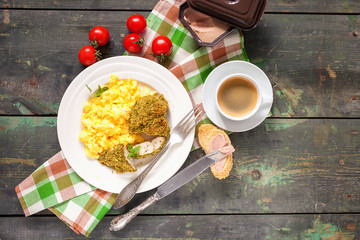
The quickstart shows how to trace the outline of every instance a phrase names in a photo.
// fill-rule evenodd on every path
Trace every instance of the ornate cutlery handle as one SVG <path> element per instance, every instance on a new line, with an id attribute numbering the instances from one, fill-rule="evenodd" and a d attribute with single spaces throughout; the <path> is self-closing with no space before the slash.
<path id="1" fill-rule="evenodd" d="M 155 194 L 150 197 L 147 199 L 142 203 L 136 207 L 132 209 L 128 212 L 122 215 L 120 215 L 116 217 L 111 221 L 110 226 L 110 231 L 118 231 L 122 229 L 136 216 L 142 211 L 149 206 L 156 202 L 160 199 L 156 192 Z"/>

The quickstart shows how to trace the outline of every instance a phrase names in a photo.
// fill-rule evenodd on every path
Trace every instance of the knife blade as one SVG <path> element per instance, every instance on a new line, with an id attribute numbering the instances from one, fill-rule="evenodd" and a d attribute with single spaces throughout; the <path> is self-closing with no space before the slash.
<path id="1" fill-rule="evenodd" d="M 156 193 L 151 196 L 142 203 L 128 212 L 124 214 L 120 215 L 116 217 L 111 221 L 109 229 L 112 231 L 118 231 L 122 229 L 138 214 L 143 210 L 154 203 L 170 194 L 193 179 L 209 167 L 218 161 L 235 151 L 233 147 L 229 145 L 206 155 L 182 170 L 164 183 L 158 188 Z"/>
<path id="2" fill-rule="evenodd" d="M 193 179 L 200 174 L 209 167 L 229 154 L 233 152 L 233 151 L 226 153 L 217 150 L 212 152 L 201 158 L 185 168 L 181 171 L 168 180 L 159 187 L 156 193 L 160 199 L 170 194 Z M 232 146 L 231 147 L 233 150 Z"/>

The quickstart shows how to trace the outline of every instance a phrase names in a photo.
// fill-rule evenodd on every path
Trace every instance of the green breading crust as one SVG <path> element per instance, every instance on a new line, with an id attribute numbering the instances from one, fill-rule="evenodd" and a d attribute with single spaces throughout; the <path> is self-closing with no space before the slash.
<path id="1" fill-rule="evenodd" d="M 100 153 L 99 159 L 98 160 L 100 163 L 110 167 L 114 169 L 117 173 L 133 172 L 137 171 L 129 164 L 124 155 L 124 144 L 120 144 L 118 145 L 112 149 L 106 150 Z"/>
<path id="2" fill-rule="evenodd" d="M 166 114 L 168 107 L 168 103 L 162 94 L 155 94 L 153 95 L 145 96 L 138 99 L 133 107 L 131 111 L 129 122 L 129 133 L 136 134 L 145 133 L 149 135 L 156 135 L 161 136 L 168 137 L 170 133 L 170 129 L 166 120 Z"/>

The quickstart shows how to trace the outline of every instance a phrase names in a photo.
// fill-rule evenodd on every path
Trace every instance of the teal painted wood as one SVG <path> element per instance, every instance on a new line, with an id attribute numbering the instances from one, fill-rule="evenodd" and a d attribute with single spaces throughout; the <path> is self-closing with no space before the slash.
<path id="1" fill-rule="evenodd" d="M 359 0 L 306 0 L 302 1 L 274 0 L 268 3 L 265 16 L 256 29 L 245 33 L 246 47 L 250 60 L 266 72 L 274 86 L 274 105 L 271 118 L 255 129 L 245 133 L 232 133 L 231 139 L 237 150 L 234 156 L 234 166 L 229 178 L 222 181 L 216 180 L 208 170 L 176 192 L 147 209 L 122 231 L 114 233 L 108 230 L 110 220 L 116 215 L 124 212 L 140 203 L 154 191 L 138 194 L 128 206 L 119 210 L 111 210 L 91 235 L 89 239 L 117 239 L 121 238 L 154 239 L 192 238 L 197 239 L 227 238 L 252 239 L 359 239 L 359 215 L 353 213 L 359 212 L 359 194 L 360 123 L 358 117 L 360 113 L 360 87 L 358 83 L 360 57 L 359 24 L 360 4 Z M 137 12 L 147 16 L 158 0 L 138 1 L 92 1 L 0 0 L 0 64 L 2 71 L 0 81 L 0 239 L 86 239 L 76 234 L 47 210 L 25 219 L 15 193 L 14 187 L 45 161 L 60 150 L 56 132 L 56 115 L 62 95 L 74 77 L 84 69 L 77 61 L 77 51 L 87 43 L 87 33 L 94 25 L 103 25 L 109 28 L 111 36 L 111 44 L 103 49 L 104 57 L 123 55 L 122 40 L 127 33 L 125 21 L 131 15 Z M 202 149 L 191 152 L 184 166 L 204 155 Z M 44 117 L 32 117 L 33 113 Z"/>
<path id="2" fill-rule="evenodd" d="M 0 36 L 0 43 L 2 47 L 2 53 L 0 57 L 0 64 L 2 68 L 2 74 L 0 78 L 0 114 L 10 115 L 14 114 L 19 115 L 56 115 L 62 97 L 66 89 L 71 82 L 84 68 L 78 60 L 78 51 L 84 46 L 89 44 L 88 34 L 91 28 L 100 24 L 108 28 L 110 32 L 110 43 L 101 49 L 104 58 L 122 55 L 125 51 L 122 44 L 122 40 L 127 33 L 126 20 L 132 13 L 128 12 L 114 12 L 100 11 L 92 12 L 70 11 L 27 11 L 9 10 L 0 10 L 0 18 L 6 18 L 6 14 L 9 14 L 9 22 L 2 25 L 3 29 Z M 148 13 L 143 13 L 146 17 Z"/>
<path id="3" fill-rule="evenodd" d="M 256 64 L 266 72 L 274 86 L 274 103 L 271 111 L 274 117 L 358 117 L 360 113 L 360 86 L 358 80 L 360 65 L 360 38 L 352 33 L 360 29 L 359 16 L 288 15 L 267 14 L 254 31 L 245 32 L 245 47 L 251 62 Z"/>
<path id="4" fill-rule="evenodd" d="M 358 83 L 358 77 L 360 65 L 360 45 L 359 37 L 352 34 L 359 26 L 359 15 L 313 15 L 267 14 L 256 29 L 245 33 L 245 44 L 250 60 L 264 70 L 274 85 L 274 103 L 271 113 L 277 117 L 338 117 L 357 118 L 360 113 L 360 87 Z M 125 22 L 132 12 L 102 11 L 47 11 L 29 10 L 25 11 L 19 10 L 1 10 L 0 18 L 6 18 L 6 11 L 9 11 L 9 22 L 2 25 L 4 29 L 0 37 L 0 45 L 4 48 L 0 57 L 0 65 L 4 67 L 0 79 L 0 115 L 56 115 L 62 97 L 68 85 L 85 68 L 78 62 L 77 55 L 80 48 L 88 43 L 88 31 L 94 26 L 100 23 L 109 28 L 111 39 L 110 45 L 103 48 L 104 58 L 122 55 L 124 51 L 122 41 L 127 32 Z"/>
<path id="5" fill-rule="evenodd" d="M 295 240 L 300 239 L 304 240 L 333 239 L 349 240 L 358 239 L 360 235 L 359 227 L 360 216 L 357 214 L 335 214 L 317 215 L 309 214 L 307 215 L 204 215 L 198 216 L 194 215 L 182 216 L 175 215 L 159 216 L 138 216 L 122 230 L 118 232 L 110 232 L 108 228 L 111 220 L 114 216 L 106 216 L 99 224 L 88 238 L 73 232 L 56 217 L 42 217 L 14 218 L 4 217 L 0 218 L 0 222 L 2 229 L 0 236 L 3 239 L 12 239 L 16 240 L 29 239 L 77 239 L 146 239 L 150 240 L 159 239 L 254 239 Z"/>
<path id="6" fill-rule="evenodd" d="M 360 212 L 358 201 L 360 197 L 360 168 L 359 164 L 360 152 L 360 119 L 267 119 L 263 124 L 246 133 L 234 133 L 229 135 L 236 150 L 234 154 L 234 165 L 230 175 L 226 180 L 216 180 L 208 169 L 189 183 L 144 212 L 144 214 L 208 214 L 299 213 L 341 213 Z M 0 167 L 2 171 L 0 177 L 0 215 L 23 214 L 14 190 L 15 186 L 23 180 L 45 161 L 60 150 L 57 139 L 55 117 L 0 117 Z M 153 192 L 151 191 L 139 195 L 127 206 L 119 211 L 125 211 L 140 203 Z M 204 151 L 200 149 L 190 153 L 184 167 L 204 155 Z M 119 212 L 111 210 L 113 214 Z M 40 214 L 49 214 L 48 211 Z"/>

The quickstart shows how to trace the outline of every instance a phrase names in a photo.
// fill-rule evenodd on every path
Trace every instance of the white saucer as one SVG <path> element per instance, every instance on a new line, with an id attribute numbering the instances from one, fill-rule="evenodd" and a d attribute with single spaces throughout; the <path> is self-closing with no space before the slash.
<path id="1" fill-rule="evenodd" d="M 244 132 L 256 127 L 265 120 L 269 113 L 273 102 L 273 93 L 272 86 L 269 79 L 263 71 L 255 65 L 244 61 L 229 61 L 215 68 L 208 76 L 205 82 L 203 92 L 203 103 L 205 111 L 210 120 L 219 127 L 234 132 Z M 231 120 L 225 117 L 219 113 L 216 107 L 215 96 L 216 88 L 219 81 L 229 75 L 239 73 L 246 74 L 253 78 L 258 84 L 261 89 L 262 95 L 262 102 L 258 111 L 251 117 L 247 119 L 239 121 Z"/>

